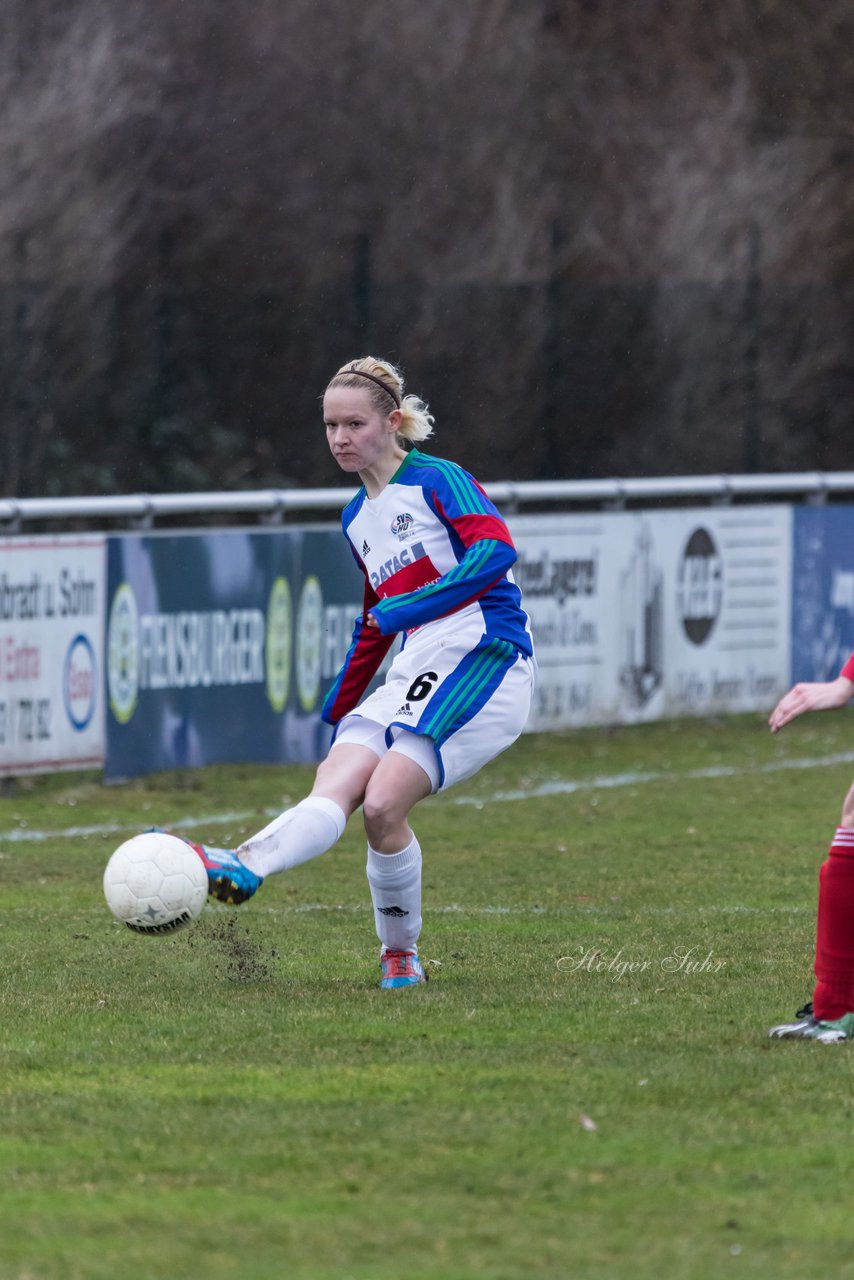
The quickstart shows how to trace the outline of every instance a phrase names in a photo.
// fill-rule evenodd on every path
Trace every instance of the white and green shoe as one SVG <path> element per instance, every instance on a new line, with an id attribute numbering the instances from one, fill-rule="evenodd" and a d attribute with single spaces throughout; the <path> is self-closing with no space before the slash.
<path id="1" fill-rule="evenodd" d="M 807 1003 L 796 1015 L 795 1021 L 778 1025 L 769 1030 L 769 1038 L 810 1039 L 825 1043 L 835 1043 L 854 1038 L 854 1012 L 846 1014 L 836 1020 L 819 1020 L 814 1017 L 812 1003 Z"/>
<path id="2" fill-rule="evenodd" d="M 843 1015 L 840 1019 L 828 1021 L 820 1021 L 815 1028 L 808 1037 L 825 1043 L 834 1043 L 854 1039 L 854 1012 Z"/>

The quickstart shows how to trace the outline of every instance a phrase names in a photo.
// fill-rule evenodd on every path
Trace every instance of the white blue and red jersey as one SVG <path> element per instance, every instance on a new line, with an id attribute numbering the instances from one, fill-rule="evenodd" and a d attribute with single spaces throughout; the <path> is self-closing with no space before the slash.
<path id="1" fill-rule="evenodd" d="M 363 613 L 356 621 L 352 642 L 340 674 L 324 702 L 322 717 L 334 725 L 356 707 L 398 633 L 404 633 L 404 646 L 417 632 L 419 649 L 441 644 L 451 631 L 479 629 L 485 653 L 503 654 L 502 664 L 513 654 L 531 658 L 533 650 L 529 621 L 510 570 L 517 556 L 506 524 L 480 485 L 461 466 L 412 448 L 380 495 L 370 500 L 363 486 L 342 513 L 342 527 L 365 580 Z M 371 613 L 379 626 L 366 624 Z"/>

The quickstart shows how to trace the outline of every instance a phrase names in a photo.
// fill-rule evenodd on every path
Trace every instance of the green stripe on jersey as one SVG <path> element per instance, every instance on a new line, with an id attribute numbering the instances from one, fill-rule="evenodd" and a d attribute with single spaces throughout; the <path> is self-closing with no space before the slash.
<path id="1" fill-rule="evenodd" d="M 438 470 L 449 485 L 462 511 L 467 514 L 488 514 L 488 509 L 482 495 L 474 483 L 467 480 L 456 465 L 446 460 L 420 454 L 412 460 L 414 465 L 420 467 L 432 467 Z"/>
<path id="2" fill-rule="evenodd" d="M 486 648 L 478 657 L 464 679 L 454 691 L 450 700 L 427 722 L 424 731 L 440 743 L 461 709 L 474 703 L 479 695 L 492 679 L 496 671 L 501 667 L 506 667 L 511 656 L 515 656 L 515 649 L 508 641 L 496 640 L 490 642 Z"/>

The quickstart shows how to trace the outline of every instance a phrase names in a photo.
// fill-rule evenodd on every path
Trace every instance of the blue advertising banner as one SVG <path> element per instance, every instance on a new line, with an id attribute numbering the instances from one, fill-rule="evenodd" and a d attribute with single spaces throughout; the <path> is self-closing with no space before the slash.
<path id="1" fill-rule="evenodd" d="M 346 654 L 355 617 L 361 610 L 362 580 L 336 529 L 293 530 L 111 536 L 107 541 L 107 672 L 106 777 L 115 779 L 166 769 L 224 762 L 311 762 L 323 756 L 331 733 L 319 718 L 320 705 Z"/>
<path id="2" fill-rule="evenodd" d="M 795 508 L 794 522 L 792 625 L 792 680 L 828 680 L 836 677 L 842 665 L 854 649 L 854 507 L 834 507 Z"/>

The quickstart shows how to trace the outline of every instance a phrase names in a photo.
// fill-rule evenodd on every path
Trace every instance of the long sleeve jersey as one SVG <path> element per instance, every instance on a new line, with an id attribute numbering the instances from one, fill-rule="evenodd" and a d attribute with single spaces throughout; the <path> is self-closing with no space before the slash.
<path id="1" fill-rule="evenodd" d="M 322 709 L 322 718 L 333 725 L 356 706 L 398 633 L 404 632 L 404 642 L 414 632 L 428 626 L 438 642 L 445 627 L 454 626 L 456 615 L 480 612 L 484 635 L 506 640 L 528 657 L 533 653 L 530 626 L 510 570 L 517 556 L 506 524 L 480 485 L 458 465 L 412 448 L 378 498 L 369 499 L 363 486 L 343 511 L 342 528 L 365 579 L 363 613 L 356 621 L 350 650 Z M 369 613 L 376 619 L 377 627 L 367 625 Z"/>

